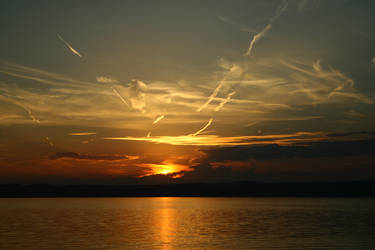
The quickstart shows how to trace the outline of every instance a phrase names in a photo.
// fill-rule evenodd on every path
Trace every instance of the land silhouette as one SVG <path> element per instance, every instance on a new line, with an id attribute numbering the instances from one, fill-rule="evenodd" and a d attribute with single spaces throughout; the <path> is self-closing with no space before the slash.
<path id="1" fill-rule="evenodd" d="M 148 185 L 56 185 L 44 184 L 22 185 L 16 184 L 0 185 L 0 197 L 156 197 L 165 196 L 188 197 L 375 197 L 375 180 L 368 181 L 336 182 L 313 182 L 309 183 L 287 182 L 274 183 L 254 182 L 209 183 L 194 183 L 172 184 Z"/>

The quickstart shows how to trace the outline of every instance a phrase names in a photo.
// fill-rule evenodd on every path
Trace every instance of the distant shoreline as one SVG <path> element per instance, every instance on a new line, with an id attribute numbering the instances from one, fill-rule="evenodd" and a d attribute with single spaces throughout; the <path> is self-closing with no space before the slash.
<path id="1" fill-rule="evenodd" d="M 0 185 L 0 198 L 47 197 L 375 197 L 375 180 L 369 181 L 333 182 L 322 182 L 300 183 L 295 182 L 281 183 L 247 182 L 217 183 L 195 183 L 173 184 L 147 185 L 60 185 L 40 184 L 26 185 L 14 184 Z"/>

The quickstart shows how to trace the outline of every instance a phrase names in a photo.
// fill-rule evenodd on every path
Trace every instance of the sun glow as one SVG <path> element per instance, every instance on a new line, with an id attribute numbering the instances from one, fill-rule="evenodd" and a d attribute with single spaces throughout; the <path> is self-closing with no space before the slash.
<path id="1" fill-rule="evenodd" d="M 173 165 L 153 165 L 154 171 L 153 175 L 154 174 L 160 174 L 167 175 L 167 174 L 175 172 L 175 169 Z"/>
<path id="2" fill-rule="evenodd" d="M 298 142 L 309 142 L 320 141 L 328 138 L 321 132 L 295 132 L 297 133 L 285 134 L 257 135 L 247 136 L 241 136 L 223 137 L 215 135 L 194 135 L 194 134 L 179 136 L 168 136 L 134 137 L 108 137 L 103 139 L 112 140 L 138 141 L 142 141 L 149 142 L 159 144 L 181 145 L 200 146 L 239 146 L 261 144 L 270 144 L 289 145 Z M 210 124 L 210 120 L 208 124 Z"/>
<path id="3" fill-rule="evenodd" d="M 179 172 L 184 171 L 189 171 L 193 170 L 189 168 L 189 166 L 182 165 L 173 163 L 167 160 L 162 162 L 164 164 L 144 164 L 151 168 L 151 173 L 141 176 L 141 177 L 145 176 L 156 175 L 171 175 L 172 178 L 179 178 L 183 176 L 183 173 L 179 173 Z"/>

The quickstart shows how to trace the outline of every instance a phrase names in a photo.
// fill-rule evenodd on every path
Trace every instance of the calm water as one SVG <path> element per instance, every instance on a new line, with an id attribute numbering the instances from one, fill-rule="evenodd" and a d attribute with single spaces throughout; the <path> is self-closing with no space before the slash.
<path id="1" fill-rule="evenodd" d="M 0 199 L 0 249 L 168 249 L 327 249 L 375 249 L 375 199 L 367 199 L 282 198 L 41 198 L 17 199 Z"/>

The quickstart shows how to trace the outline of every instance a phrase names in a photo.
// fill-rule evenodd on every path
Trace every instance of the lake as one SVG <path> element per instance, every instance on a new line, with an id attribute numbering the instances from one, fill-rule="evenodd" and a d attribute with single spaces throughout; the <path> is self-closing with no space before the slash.
<path id="1" fill-rule="evenodd" d="M 172 249 L 375 249 L 375 199 L 356 198 L 189 198 L 160 197 L 159 198 L 0 198 L 0 249 Z"/>

